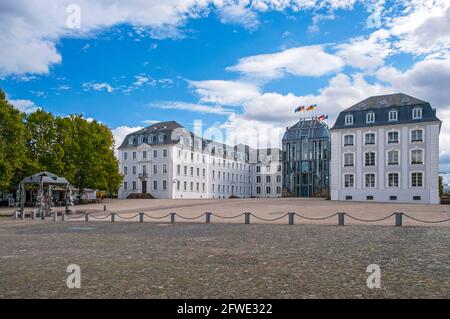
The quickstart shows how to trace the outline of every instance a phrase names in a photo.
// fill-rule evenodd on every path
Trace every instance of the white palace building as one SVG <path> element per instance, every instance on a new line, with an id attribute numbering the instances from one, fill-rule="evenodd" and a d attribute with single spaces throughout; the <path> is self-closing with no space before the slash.
<path id="1" fill-rule="evenodd" d="M 424 203 L 438 204 L 440 200 L 438 187 L 439 141 L 441 122 L 436 116 L 436 111 L 429 103 L 404 94 L 395 94 L 371 97 L 341 112 L 331 130 L 331 142 L 330 187 L 332 200 L 372 201 L 381 202 Z"/>
<path id="2" fill-rule="evenodd" d="M 119 190 L 119 198 L 138 197 L 149 197 L 165 199 L 224 198 L 237 197 L 241 198 L 256 197 L 281 197 L 282 191 L 282 172 L 280 149 L 272 149 L 256 150 L 244 145 L 232 146 L 204 139 L 193 134 L 175 121 L 158 123 L 128 135 L 118 149 L 120 171 L 124 176 L 124 180 Z"/>

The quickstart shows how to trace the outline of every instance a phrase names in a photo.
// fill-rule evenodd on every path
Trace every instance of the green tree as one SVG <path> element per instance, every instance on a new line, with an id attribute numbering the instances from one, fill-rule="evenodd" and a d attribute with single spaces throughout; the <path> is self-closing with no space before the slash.
<path id="1" fill-rule="evenodd" d="M 17 185 L 20 180 L 24 175 L 24 163 L 26 163 L 26 139 L 27 135 L 24 124 L 24 113 L 21 112 L 13 107 L 6 99 L 6 97 L 2 90 L 0 90 L 0 190 L 8 190 Z"/>
<path id="2" fill-rule="evenodd" d="M 442 176 L 439 176 L 439 196 L 442 197 L 444 196 L 443 178 Z"/>
<path id="3" fill-rule="evenodd" d="M 64 153 L 61 145 L 59 136 L 61 132 L 57 130 L 56 119 L 52 114 L 41 110 L 35 112 L 28 115 L 26 119 L 26 126 L 28 134 L 28 138 L 27 145 L 29 158 L 28 163 L 28 170 L 30 174 L 46 170 L 58 175 L 64 175 L 64 164 L 62 160 Z"/>

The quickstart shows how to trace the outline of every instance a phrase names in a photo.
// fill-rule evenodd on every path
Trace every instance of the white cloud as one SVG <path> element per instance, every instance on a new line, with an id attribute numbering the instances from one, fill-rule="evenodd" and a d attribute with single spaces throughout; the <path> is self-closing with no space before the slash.
<path id="1" fill-rule="evenodd" d="M 166 101 L 158 103 L 152 103 L 147 106 L 154 108 L 168 109 L 181 110 L 187 111 L 207 114 L 228 115 L 233 112 L 233 110 L 224 108 L 220 106 L 212 106 L 200 104 L 180 102 L 178 101 Z"/>
<path id="2" fill-rule="evenodd" d="M 36 105 L 33 101 L 24 99 L 8 99 L 8 100 L 14 107 L 27 114 L 32 113 L 42 108 Z"/>
<path id="3" fill-rule="evenodd" d="M 144 127 L 132 127 L 124 126 L 120 126 L 116 128 L 111 130 L 115 141 L 116 156 L 117 154 L 117 149 L 121 144 L 127 135 L 134 132 L 139 130 L 143 128 Z"/>
<path id="4" fill-rule="evenodd" d="M 281 77 L 286 74 L 290 74 L 300 76 L 313 76 L 318 77 L 328 73 L 337 71 L 345 65 L 342 59 L 336 56 L 326 53 L 322 46 L 314 45 L 316 46 L 306 46 L 287 49 L 278 53 L 257 55 L 243 58 L 239 60 L 238 64 L 227 68 L 228 71 L 236 71 L 250 77 L 265 79 L 272 79 Z"/>
<path id="5" fill-rule="evenodd" d="M 201 96 L 200 101 L 204 103 L 210 103 L 222 105 L 239 105 L 248 100 L 259 96 L 260 92 L 258 86 L 254 84 L 245 82 L 237 81 L 210 80 L 206 81 L 187 81 L 195 90 L 195 92 Z"/>
<path id="6" fill-rule="evenodd" d="M 101 83 L 93 82 L 87 82 L 82 84 L 83 89 L 86 91 L 92 90 L 97 91 L 105 91 L 112 94 L 115 89 L 109 84 L 105 82 Z"/>

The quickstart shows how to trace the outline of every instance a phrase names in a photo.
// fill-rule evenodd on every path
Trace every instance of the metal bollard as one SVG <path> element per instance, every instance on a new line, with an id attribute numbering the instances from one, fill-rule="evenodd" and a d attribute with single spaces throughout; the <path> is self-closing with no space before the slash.
<path id="1" fill-rule="evenodd" d="M 14 211 L 13 215 L 13 219 L 16 220 L 18 219 L 18 215 L 19 215 L 18 211 Z"/>
<path id="2" fill-rule="evenodd" d="M 115 222 L 115 217 L 116 213 L 111 213 L 111 222 L 115 223 L 113 222 Z"/>
<path id="3" fill-rule="evenodd" d="M 176 213 L 170 213 L 171 217 L 171 223 L 175 223 L 175 219 Z"/>
<path id="4" fill-rule="evenodd" d="M 289 225 L 294 225 L 295 221 L 294 223 L 295 213 L 288 213 L 288 221 Z"/>
<path id="5" fill-rule="evenodd" d="M 140 212 L 142 213 L 139 213 L 139 219 L 140 223 L 143 223 L 144 221 L 144 213 Z"/>
<path id="6" fill-rule="evenodd" d="M 53 222 L 57 222 L 57 212 L 53 212 L 52 216 L 53 218 Z"/>
<path id="7" fill-rule="evenodd" d="M 250 215 L 252 214 L 247 212 L 243 214 L 245 214 L 245 224 L 250 224 Z"/>
<path id="8" fill-rule="evenodd" d="M 88 222 L 89 220 L 89 213 L 85 213 L 85 222 Z"/>
<path id="9" fill-rule="evenodd" d="M 36 211 L 33 210 L 31 213 L 31 219 L 34 220 L 36 219 Z"/>
<path id="10" fill-rule="evenodd" d="M 345 224 L 345 213 L 343 212 L 338 212 L 338 225 L 340 226 L 344 226 Z"/>
<path id="11" fill-rule="evenodd" d="M 104 209 L 102 210 L 106 211 L 107 209 L 106 210 L 107 206 L 105 205 L 104 204 Z"/>
<path id="12" fill-rule="evenodd" d="M 205 221 L 208 225 L 211 221 L 211 217 L 212 213 L 210 212 L 206 212 L 205 215 L 206 215 L 206 219 Z"/>
<path id="13" fill-rule="evenodd" d="M 397 212 L 393 214 L 395 214 L 395 226 L 402 226 L 402 219 L 403 213 L 401 212 Z"/>
<path id="14" fill-rule="evenodd" d="M 61 214 L 61 221 L 64 222 L 65 222 L 65 214 L 67 213 L 63 212 Z"/>
<path id="15" fill-rule="evenodd" d="M 40 211 L 40 214 L 41 220 L 45 220 L 45 211 Z"/>

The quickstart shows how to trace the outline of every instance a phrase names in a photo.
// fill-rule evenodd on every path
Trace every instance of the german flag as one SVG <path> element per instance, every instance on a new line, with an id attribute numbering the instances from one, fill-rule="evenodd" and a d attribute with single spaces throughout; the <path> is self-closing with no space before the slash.
<path id="1" fill-rule="evenodd" d="M 295 109 L 295 113 L 300 112 L 304 112 L 305 110 L 305 106 L 300 106 Z"/>
<path id="2" fill-rule="evenodd" d="M 314 104 L 309 106 L 306 108 L 306 111 L 311 111 L 315 109 L 316 109 L 317 105 L 318 104 Z"/>

